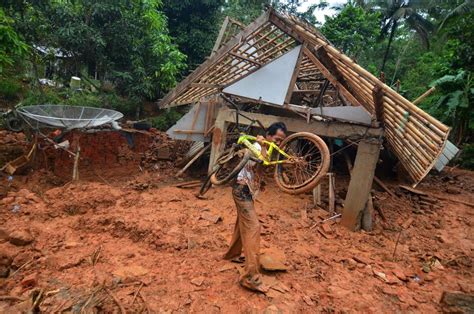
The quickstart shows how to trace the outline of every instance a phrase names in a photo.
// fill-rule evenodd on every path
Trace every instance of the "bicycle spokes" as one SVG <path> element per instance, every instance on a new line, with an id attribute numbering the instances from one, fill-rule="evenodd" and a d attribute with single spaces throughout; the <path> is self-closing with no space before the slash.
<path id="1" fill-rule="evenodd" d="M 291 157 L 281 164 L 278 169 L 281 174 L 284 184 L 290 187 L 299 187 L 304 185 L 309 181 L 310 181 L 319 173 L 322 162 L 322 156 L 318 147 L 310 140 L 296 138 L 286 144 L 284 148 L 285 152 Z"/>

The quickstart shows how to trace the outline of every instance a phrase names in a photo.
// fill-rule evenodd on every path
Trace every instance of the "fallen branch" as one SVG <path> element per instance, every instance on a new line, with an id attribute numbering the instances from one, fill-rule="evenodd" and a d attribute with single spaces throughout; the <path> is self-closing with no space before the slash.
<path id="1" fill-rule="evenodd" d="M 440 200 L 443 200 L 462 204 L 470 207 L 474 207 L 474 204 L 469 202 L 464 201 L 450 198 L 435 194 L 426 192 L 413 188 L 403 185 L 399 185 L 399 187 L 405 190 L 418 195 L 423 196 L 428 196 L 432 198 L 436 198 Z"/>
<path id="2" fill-rule="evenodd" d="M 7 295 L 0 295 L 0 301 L 25 301 L 25 299 L 19 297 Z"/>
<path id="3" fill-rule="evenodd" d="M 196 186 L 201 185 L 201 181 L 199 180 L 195 180 L 191 181 L 183 182 L 176 184 L 175 183 L 175 187 L 183 188 Z"/>
<path id="4" fill-rule="evenodd" d="M 132 301 L 132 306 L 133 306 L 139 293 L 140 293 L 140 291 L 144 284 L 143 283 L 142 281 L 138 289 L 135 293 Z"/>
<path id="5" fill-rule="evenodd" d="M 145 306 L 145 308 L 147 311 L 147 313 L 151 313 L 151 312 L 148 306 L 148 303 L 145 298 L 141 292 L 139 292 L 139 296 L 140 296 Z"/>
<path id="6" fill-rule="evenodd" d="M 393 198 L 396 199 L 397 197 L 393 192 L 393 191 L 388 188 L 377 176 L 374 176 L 374 181 L 386 192 Z"/>
<path id="7" fill-rule="evenodd" d="M 34 261 L 34 258 L 32 258 L 32 259 L 28 261 L 22 265 L 11 275 L 8 277 L 12 277 L 14 276 L 21 270 L 26 267 Z"/>
<path id="8" fill-rule="evenodd" d="M 116 296 L 108 289 L 106 288 L 104 288 L 105 290 L 111 297 L 112 298 L 119 308 L 121 313 L 123 314 L 127 313 L 126 312 L 123 306 Z"/>

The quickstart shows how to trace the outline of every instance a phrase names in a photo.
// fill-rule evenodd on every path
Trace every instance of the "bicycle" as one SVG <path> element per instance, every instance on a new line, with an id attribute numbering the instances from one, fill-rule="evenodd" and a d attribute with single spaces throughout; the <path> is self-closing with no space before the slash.
<path id="1" fill-rule="evenodd" d="M 225 97 L 226 100 L 231 103 L 236 110 L 236 126 L 239 130 L 238 116 L 243 116 L 251 121 L 244 132 L 240 131 L 238 140 L 228 149 L 223 152 L 218 158 L 212 171 L 208 176 L 200 189 L 199 196 L 204 195 L 212 185 L 222 185 L 227 183 L 234 179 L 250 159 L 265 166 L 275 166 L 274 178 L 279 188 L 286 193 L 294 194 L 298 194 L 306 192 L 314 188 L 325 175 L 329 169 L 330 159 L 329 149 L 323 140 L 318 136 L 314 134 L 306 132 L 300 132 L 292 134 L 284 139 L 279 146 L 273 142 L 265 141 L 262 144 L 267 146 L 267 153 L 264 157 L 253 144 L 256 140 L 255 136 L 247 134 L 251 127 L 256 123 L 263 127 L 259 121 L 250 119 L 239 112 L 238 107 Z"/>

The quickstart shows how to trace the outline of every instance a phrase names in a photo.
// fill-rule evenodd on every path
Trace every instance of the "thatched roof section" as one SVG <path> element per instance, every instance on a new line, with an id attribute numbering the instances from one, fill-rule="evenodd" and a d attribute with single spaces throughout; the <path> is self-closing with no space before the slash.
<path id="1" fill-rule="evenodd" d="M 193 103 L 208 95 L 218 94 L 222 89 L 249 74 L 301 44 L 304 46 L 302 57 L 295 70 L 296 76 L 293 93 L 300 92 L 310 86 L 304 81 L 308 78 L 328 80 L 346 104 L 363 107 L 378 121 L 383 123 L 387 140 L 391 148 L 400 160 L 415 183 L 419 182 L 431 169 L 441 153 L 447 140 L 449 128 L 397 93 L 351 59 L 333 47 L 315 27 L 293 16 L 276 12 L 270 9 L 221 47 L 207 60 L 163 98 L 159 104 L 161 108 Z"/>

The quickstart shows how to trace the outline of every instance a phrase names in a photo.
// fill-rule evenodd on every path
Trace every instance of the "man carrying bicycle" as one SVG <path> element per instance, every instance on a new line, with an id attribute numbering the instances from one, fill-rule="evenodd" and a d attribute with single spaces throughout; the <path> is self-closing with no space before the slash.
<path id="1" fill-rule="evenodd" d="M 258 192 L 262 189 L 261 171 L 255 161 L 249 161 L 243 169 L 238 174 L 237 179 L 232 188 L 232 194 L 237 210 L 237 218 L 231 242 L 228 250 L 223 258 L 230 260 L 240 257 L 243 248 L 245 259 L 244 272 L 239 281 L 241 285 L 252 290 L 262 291 L 262 282 L 260 274 L 259 256 L 260 246 L 260 224 L 254 206 L 254 200 Z M 287 128 L 283 122 L 277 122 L 269 126 L 264 137 L 259 135 L 254 145 L 257 149 L 261 151 L 262 155 L 266 156 L 266 149 L 264 141 L 274 142 L 278 145 L 286 136 Z"/>

